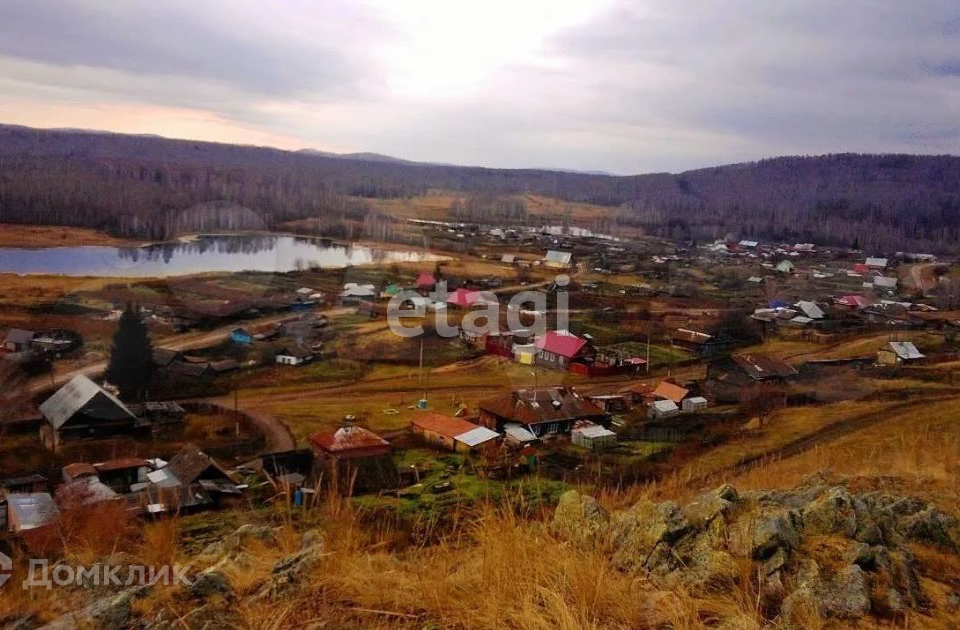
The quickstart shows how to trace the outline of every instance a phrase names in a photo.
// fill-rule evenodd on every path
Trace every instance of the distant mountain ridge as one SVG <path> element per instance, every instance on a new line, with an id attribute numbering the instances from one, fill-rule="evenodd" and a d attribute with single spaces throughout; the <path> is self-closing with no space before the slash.
<path id="1" fill-rule="evenodd" d="M 877 252 L 903 250 L 960 251 L 960 158 L 948 156 L 845 154 L 775 158 L 683 172 L 624 176 L 540 169 L 503 169 L 419 163 L 372 153 L 332 155 L 319 151 L 287 151 L 273 148 L 81 131 L 46 130 L 0 125 L 0 220 L 7 221 L 80 225 L 112 229 L 154 237 L 167 233 L 165 212 L 215 200 L 247 205 L 273 220 L 325 216 L 344 206 L 343 198 L 389 198 L 421 195 L 432 189 L 497 196 L 533 193 L 568 201 L 619 207 L 619 222 L 641 226 L 650 233 L 680 239 L 705 240 L 730 234 L 779 241 L 802 241 L 853 246 Z"/>

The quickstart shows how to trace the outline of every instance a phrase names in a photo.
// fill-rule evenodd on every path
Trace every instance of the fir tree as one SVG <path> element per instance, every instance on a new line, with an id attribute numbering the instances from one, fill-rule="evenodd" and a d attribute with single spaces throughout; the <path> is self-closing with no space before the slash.
<path id="1" fill-rule="evenodd" d="M 110 360 L 105 375 L 106 380 L 118 388 L 121 398 L 128 400 L 142 399 L 149 384 L 154 367 L 152 355 L 153 351 L 147 328 L 142 319 L 138 308 L 129 302 L 120 318 L 112 343 Z"/>

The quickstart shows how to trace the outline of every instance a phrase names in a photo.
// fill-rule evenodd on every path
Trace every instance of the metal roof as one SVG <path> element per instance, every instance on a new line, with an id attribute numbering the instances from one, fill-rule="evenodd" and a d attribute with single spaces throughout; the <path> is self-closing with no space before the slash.
<path id="1" fill-rule="evenodd" d="M 601 438 L 611 436 L 617 436 L 614 432 L 599 425 L 593 424 L 592 425 L 575 428 L 571 433 L 577 433 L 584 437 L 592 439 Z"/>
<path id="2" fill-rule="evenodd" d="M 889 343 L 890 348 L 896 353 L 898 357 L 904 360 L 911 360 L 924 358 L 925 355 L 921 353 L 912 342 L 900 341 L 901 342 L 894 341 Z"/>
<path id="3" fill-rule="evenodd" d="M 822 319 L 825 315 L 824 311 L 814 302 L 810 301 L 799 301 L 796 305 L 804 314 L 807 317 L 813 319 Z"/>
<path id="4" fill-rule="evenodd" d="M 100 395 L 125 415 L 136 421 L 136 416 L 117 398 L 96 384 L 85 375 L 77 375 L 39 406 L 39 410 L 44 417 L 55 429 L 59 429 L 73 416 Z M 118 414 L 109 414 L 113 416 Z"/>
<path id="5" fill-rule="evenodd" d="M 37 334 L 33 331 L 16 328 L 11 328 L 7 333 L 5 339 L 6 342 L 22 344 L 31 342 Z"/>
<path id="6" fill-rule="evenodd" d="M 477 427 L 455 437 L 455 440 L 468 446 L 473 447 L 500 437 L 498 433 L 485 427 L 477 426 Z"/>
<path id="7" fill-rule="evenodd" d="M 554 250 L 549 250 L 546 254 L 545 259 L 547 262 L 561 264 L 570 264 L 572 257 L 572 253 Z"/>
<path id="8" fill-rule="evenodd" d="M 670 400 L 658 400 L 653 403 L 653 407 L 659 412 L 664 412 L 675 411 L 680 410 L 676 403 Z"/>

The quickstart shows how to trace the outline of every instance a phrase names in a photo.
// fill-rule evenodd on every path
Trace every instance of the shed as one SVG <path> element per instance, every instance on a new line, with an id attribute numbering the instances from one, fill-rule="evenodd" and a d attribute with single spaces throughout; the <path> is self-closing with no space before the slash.
<path id="1" fill-rule="evenodd" d="M 230 332 L 230 338 L 231 342 L 240 345 L 252 345 L 254 341 L 254 336 L 243 328 L 236 328 Z"/>
<path id="2" fill-rule="evenodd" d="M 878 351 L 878 363 L 881 365 L 895 365 L 906 362 L 916 361 L 925 357 L 916 347 L 912 342 L 902 341 L 889 342 L 889 343 Z"/>
<path id="3" fill-rule="evenodd" d="M 692 413 L 700 411 L 708 407 L 708 402 L 706 398 L 697 396 L 699 397 L 692 397 L 682 400 L 682 411 L 686 413 Z"/>
<path id="4" fill-rule="evenodd" d="M 506 423 L 503 429 L 507 443 L 517 446 L 524 446 L 533 443 L 539 442 L 537 436 L 521 425 L 516 423 Z"/>
<path id="5" fill-rule="evenodd" d="M 311 444 L 321 463 L 342 491 L 370 491 L 396 487 L 399 481 L 399 475 L 392 457 L 392 446 L 381 437 L 362 427 L 350 424 L 346 424 L 334 430 L 316 433 L 310 437 Z"/>
<path id="6" fill-rule="evenodd" d="M 650 419 L 659 420 L 675 416 L 680 413 L 680 409 L 675 402 L 668 400 L 656 400 L 648 408 L 648 418 Z"/>
<path id="7" fill-rule="evenodd" d="M 864 263 L 867 267 L 873 269 L 885 269 L 888 265 L 888 259 L 881 257 L 867 257 Z"/>
<path id="8" fill-rule="evenodd" d="M 544 266 L 554 268 L 568 268 L 571 264 L 572 258 L 572 254 L 573 253 L 555 250 L 548 250 L 543 261 Z"/>
<path id="9" fill-rule="evenodd" d="M 277 364 L 295 366 L 301 365 L 310 361 L 314 358 L 314 352 L 302 345 L 293 344 L 286 347 L 277 354 L 275 359 Z"/>
<path id="10" fill-rule="evenodd" d="M 617 437 L 615 433 L 608 429 L 590 422 L 577 423 L 571 432 L 571 442 L 576 445 L 586 448 L 592 451 L 602 450 L 616 445 L 617 441 Z"/>

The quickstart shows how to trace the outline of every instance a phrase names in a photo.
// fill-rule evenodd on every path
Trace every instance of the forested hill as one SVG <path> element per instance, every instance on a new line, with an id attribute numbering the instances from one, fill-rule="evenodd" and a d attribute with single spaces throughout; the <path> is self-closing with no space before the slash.
<path id="1" fill-rule="evenodd" d="M 860 246 L 871 251 L 918 250 L 957 251 L 960 232 L 960 158 L 947 156 L 869 155 L 844 154 L 815 157 L 786 157 L 672 174 L 621 176 L 542 170 L 515 170 L 423 164 L 375 156 L 333 156 L 320 153 L 92 132 L 35 129 L 0 125 L 0 221 L 81 225 L 150 238 L 164 238 L 187 226 L 177 223 L 184 209 L 212 202 L 250 206 L 268 225 L 295 218 L 357 215 L 367 211 L 355 198 L 417 196 L 432 188 L 461 191 L 465 194 L 508 195 L 527 192 L 621 208 L 619 221 L 645 226 L 651 233 L 678 238 L 708 239 L 727 235 Z"/>

